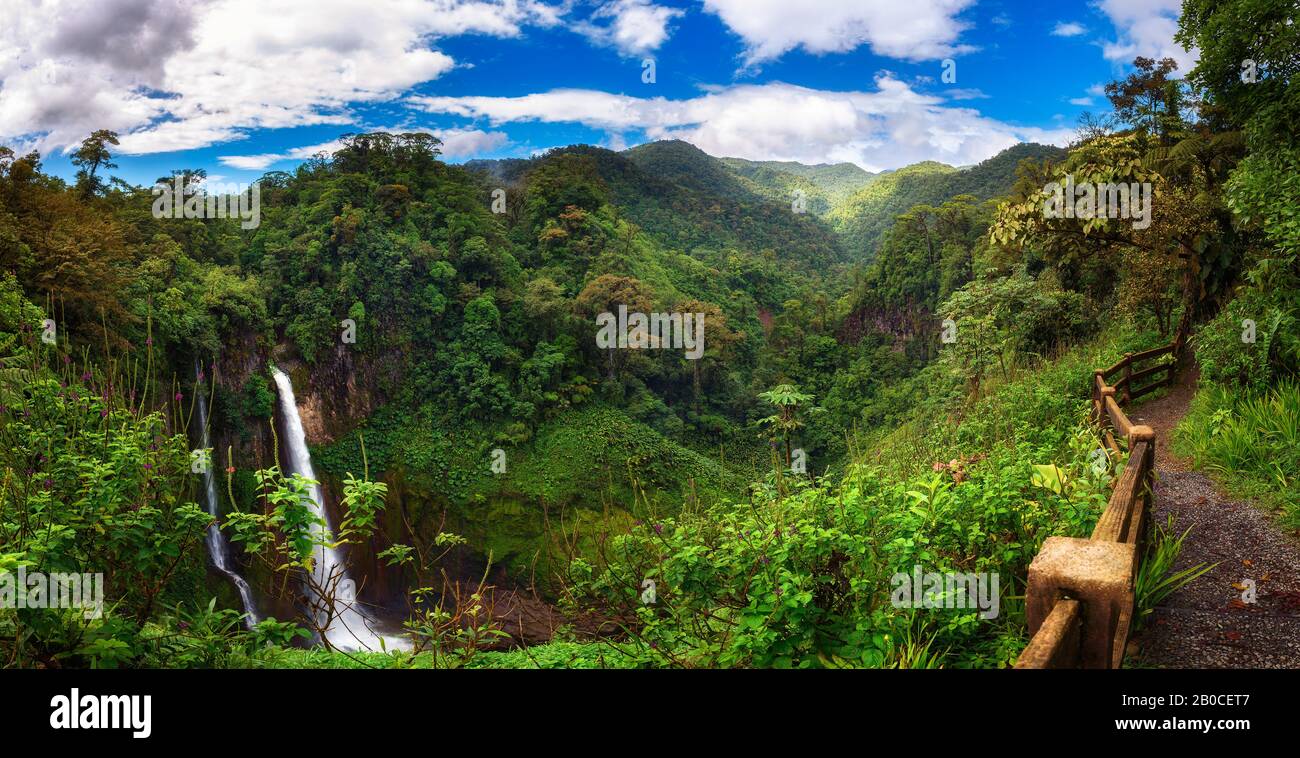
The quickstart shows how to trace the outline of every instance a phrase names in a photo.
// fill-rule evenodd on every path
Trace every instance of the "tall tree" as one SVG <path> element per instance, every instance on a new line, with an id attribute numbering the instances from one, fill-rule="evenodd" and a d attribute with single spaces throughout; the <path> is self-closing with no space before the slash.
<path id="1" fill-rule="evenodd" d="M 107 146 L 119 146 L 118 133 L 108 130 L 96 130 L 82 142 L 79 148 L 72 153 L 71 163 L 79 168 L 77 175 L 77 186 L 83 198 L 88 198 L 101 192 L 106 184 L 97 173 L 101 168 L 108 169 L 116 168 L 117 164 L 111 162 L 111 154 Z"/>

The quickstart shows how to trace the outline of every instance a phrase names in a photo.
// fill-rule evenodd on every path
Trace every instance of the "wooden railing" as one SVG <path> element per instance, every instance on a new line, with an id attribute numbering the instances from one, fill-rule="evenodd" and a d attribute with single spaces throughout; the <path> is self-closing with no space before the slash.
<path id="1" fill-rule="evenodd" d="M 1032 639 L 1017 661 L 1016 668 L 1120 668 L 1134 611 L 1134 584 L 1145 541 L 1152 491 L 1156 439 L 1150 426 L 1132 424 L 1123 409 L 1127 403 L 1175 380 L 1177 343 L 1126 356 L 1112 367 L 1095 371 L 1093 383 L 1093 417 L 1102 427 L 1102 437 L 1109 456 L 1124 454 L 1116 438 L 1128 440 L 1128 460 L 1110 498 L 1089 539 L 1050 537 L 1030 565 L 1026 594 L 1026 617 Z M 1138 365 L 1155 361 L 1155 365 L 1141 369 Z"/>

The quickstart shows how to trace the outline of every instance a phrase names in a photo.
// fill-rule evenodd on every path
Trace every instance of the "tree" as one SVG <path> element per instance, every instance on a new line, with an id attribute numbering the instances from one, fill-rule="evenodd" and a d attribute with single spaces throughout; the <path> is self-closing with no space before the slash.
<path id="1" fill-rule="evenodd" d="M 1294 6 L 1269 0 L 1185 0 L 1177 40 L 1186 46 L 1200 48 L 1200 57 L 1188 77 L 1208 101 L 1210 116 L 1245 132 L 1250 153 L 1233 174 L 1227 188 L 1229 206 L 1248 226 L 1261 229 L 1282 258 L 1270 266 L 1275 270 L 1296 267 L 1300 246 L 1300 180 L 1295 169 L 1300 163 L 1300 147 L 1297 143 L 1296 123 L 1300 121 L 1300 88 L 1295 81 L 1300 74 L 1300 23 L 1296 23 Z"/>
<path id="2" fill-rule="evenodd" d="M 118 146 L 119 142 L 117 133 L 109 130 L 95 130 L 71 156 L 71 163 L 79 168 L 77 175 L 77 186 L 84 199 L 100 193 L 105 185 L 97 173 L 100 168 L 110 169 L 118 167 L 112 161 L 108 145 Z"/>
<path id="3" fill-rule="evenodd" d="M 1181 125 L 1182 91 L 1183 83 L 1169 76 L 1177 69 L 1177 63 L 1171 58 L 1165 58 L 1157 62 L 1153 59 L 1137 56 L 1133 63 L 1136 70 L 1124 80 L 1107 84 L 1104 90 L 1119 120 L 1163 141 Z"/>
<path id="4" fill-rule="evenodd" d="M 694 408 L 699 413 L 702 391 L 702 379 L 706 372 L 714 369 L 725 360 L 734 344 L 743 338 L 743 334 L 730 330 L 727 325 L 727 319 L 719 305 L 694 299 L 688 299 L 677 303 L 675 309 L 678 313 L 703 315 L 704 353 L 699 359 L 687 361 L 691 366 Z"/>
<path id="5" fill-rule="evenodd" d="M 805 425 L 801 413 L 814 399 L 813 395 L 800 392 L 796 385 L 782 384 L 762 393 L 757 396 L 776 408 L 777 413 L 759 420 L 759 425 L 768 428 L 770 438 L 775 442 L 775 435 L 780 434 L 784 442 L 786 455 L 785 462 L 787 467 L 791 465 L 792 457 L 792 448 L 791 439 L 793 434 Z"/>
<path id="6" fill-rule="evenodd" d="M 604 274 L 594 279 L 586 285 L 575 300 L 575 310 L 581 315 L 591 319 L 592 333 L 595 334 L 594 319 L 602 313 L 617 314 L 620 305 L 626 306 L 627 312 L 648 313 L 652 311 L 653 295 L 648 285 L 633 277 Z M 629 352 L 619 350 L 616 344 L 607 349 L 607 369 L 609 378 L 613 379 L 626 362 L 626 357 L 619 354 Z"/>
<path id="7" fill-rule="evenodd" d="M 1079 147 L 1058 167 L 1045 166 L 1037 176 L 1063 186 L 1069 178 L 1077 185 L 1089 185 L 1094 188 L 1150 185 L 1145 212 L 1150 214 L 1144 229 L 1139 221 L 1098 214 L 1072 217 L 1047 213 L 1045 204 L 1051 201 L 1045 185 L 1019 184 L 1013 197 L 999 206 L 995 222 L 988 232 L 992 242 L 1041 252 L 1048 261 L 1059 267 L 1100 264 L 1122 272 L 1121 261 L 1126 247 L 1137 247 L 1150 254 L 1144 259 L 1167 269 L 1171 256 L 1181 262 L 1183 315 L 1175 334 L 1181 345 L 1212 290 L 1206 284 L 1232 265 L 1230 249 L 1222 246 L 1224 231 L 1215 211 L 1218 200 L 1202 171 L 1179 177 L 1163 177 L 1139 150 L 1140 136 L 1131 133 L 1097 138 Z M 1110 202 L 1098 193 L 1093 196 L 1097 210 Z M 1134 199 L 1130 198 L 1130 216 L 1136 218 Z"/>

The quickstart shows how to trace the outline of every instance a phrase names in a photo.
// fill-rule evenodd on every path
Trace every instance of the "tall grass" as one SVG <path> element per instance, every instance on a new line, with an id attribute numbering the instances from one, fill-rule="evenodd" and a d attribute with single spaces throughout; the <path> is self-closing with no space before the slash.
<path id="1" fill-rule="evenodd" d="M 1175 592 L 1214 568 L 1217 564 L 1198 564 L 1176 572 L 1170 573 L 1181 552 L 1184 543 L 1190 532 L 1190 528 L 1177 535 L 1174 530 L 1174 518 L 1171 514 L 1165 526 L 1157 523 L 1135 580 L 1135 602 L 1137 610 L 1133 632 L 1144 626 L 1146 618 L 1161 603 Z"/>
<path id="2" fill-rule="evenodd" d="M 1199 466 L 1212 472 L 1235 495 L 1260 498 L 1279 509 L 1287 527 L 1300 529 L 1300 383 L 1286 381 L 1266 391 L 1250 391 L 1211 386 L 1201 388 L 1184 420 L 1174 434 L 1175 451 L 1191 458 Z"/>

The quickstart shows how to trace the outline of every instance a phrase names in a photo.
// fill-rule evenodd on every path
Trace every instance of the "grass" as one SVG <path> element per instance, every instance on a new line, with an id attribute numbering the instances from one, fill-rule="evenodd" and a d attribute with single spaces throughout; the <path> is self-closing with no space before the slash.
<path id="1" fill-rule="evenodd" d="M 1133 632 L 1141 628 L 1146 618 L 1161 603 L 1178 590 L 1213 569 L 1216 564 L 1199 564 L 1177 572 L 1170 573 L 1182 550 L 1183 544 L 1190 532 L 1190 528 L 1177 536 L 1174 531 L 1174 518 L 1171 514 L 1166 525 L 1156 525 L 1135 581 L 1135 602 L 1137 610 Z"/>
<path id="2" fill-rule="evenodd" d="M 1284 525 L 1291 529 L 1300 529 L 1300 383 L 1287 381 L 1265 391 L 1243 391 L 1211 385 L 1202 388 L 1194 399 L 1187 415 L 1174 434 L 1175 453 L 1191 458 L 1197 466 L 1208 471 L 1234 496 L 1253 498 L 1277 510 Z"/>

